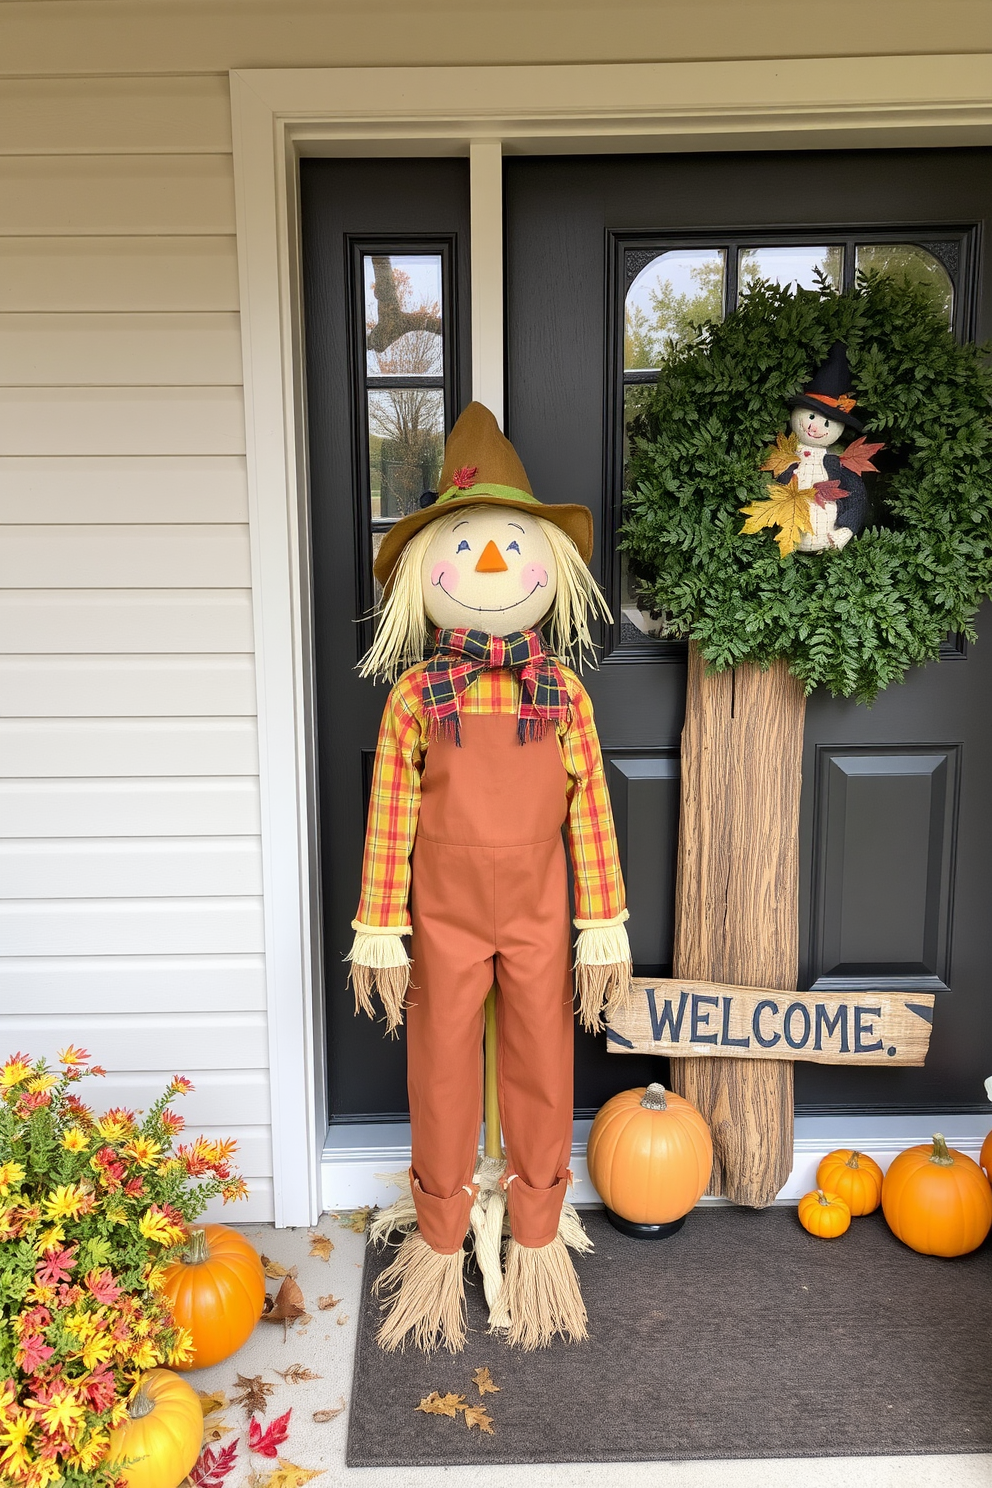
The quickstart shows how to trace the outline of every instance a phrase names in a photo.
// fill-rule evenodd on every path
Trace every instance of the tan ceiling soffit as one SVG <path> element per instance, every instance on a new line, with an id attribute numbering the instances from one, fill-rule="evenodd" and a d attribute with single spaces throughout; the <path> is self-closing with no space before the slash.
<path id="1" fill-rule="evenodd" d="M 814 136 L 818 145 L 992 144 L 992 54 L 757 61 L 489 67 L 274 69 L 236 73 L 288 130 L 301 153 L 322 153 L 332 141 L 341 153 L 445 152 L 464 150 L 472 138 L 499 136 L 507 153 L 634 149 L 793 148 Z"/>

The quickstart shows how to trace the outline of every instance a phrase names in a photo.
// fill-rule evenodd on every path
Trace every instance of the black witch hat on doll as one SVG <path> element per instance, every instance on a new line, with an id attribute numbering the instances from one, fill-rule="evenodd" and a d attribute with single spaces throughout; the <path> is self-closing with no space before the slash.
<path id="1" fill-rule="evenodd" d="M 787 399 L 790 407 L 809 408 L 849 427 L 860 434 L 864 426 L 851 412 L 858 400 L 850 390 L 851 378 L 845 345 L 836 341 L 831 348 L 827 358 L 803 390 Z"/>

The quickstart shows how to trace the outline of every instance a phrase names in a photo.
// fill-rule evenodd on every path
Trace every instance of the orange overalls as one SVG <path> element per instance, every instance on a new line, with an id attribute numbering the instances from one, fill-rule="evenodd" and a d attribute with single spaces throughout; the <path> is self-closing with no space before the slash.
<path id="1" fill-rule="evenodd" d="M 567 776 L 555 730 L 521 745 L 514 715 L 464 713 L 460 719 L 461 745 L 446 737 L 432 741 L 426 753 L 421 783 L 421 805 L 412 860 L 412 969 L 406 1022 L 414 1197 L 421 1234 L 434 1250 L 450 1254 L 460 1249 L 468 1229 L 482 1110 L 484 1002 L 494 979 L 497 983 L 498 1073 L 499 1106 L 507 1158 L 506 1177 L 511 1232 L 519 1244 L 537 1249 L 555 1239 L 567 1182 L 572 1133 L 573 1047 L 571 937 L 563 828 L 567 813 Z"/>

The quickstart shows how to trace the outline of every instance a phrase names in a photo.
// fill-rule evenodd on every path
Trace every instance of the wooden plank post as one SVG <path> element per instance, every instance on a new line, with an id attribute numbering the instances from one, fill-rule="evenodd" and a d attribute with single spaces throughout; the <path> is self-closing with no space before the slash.
<path id="1" fill-rule="evenodd" d="M 805 695 L 782 661 L 765 672 L 750 664 L 719 673 L 709 673 L 696 645 L 690 642 L 685 723 L 682 738 L 681 810 L 676 899 L 674 977 L 791 991 L 798 986 L 798 829 Z M 770 1204 L 789 1176 L 793 1160 L 793 1065 L 788 1061 L 689 1058 L 672 1060 L 671 1086 L 699 1109 L 712 1128 L 715 1161 L 708 1191 L 756 1209 Z"/>

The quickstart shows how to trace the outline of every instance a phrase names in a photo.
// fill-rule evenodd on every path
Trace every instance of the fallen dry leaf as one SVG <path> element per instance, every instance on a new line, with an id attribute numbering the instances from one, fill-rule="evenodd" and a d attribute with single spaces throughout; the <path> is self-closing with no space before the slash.
<path id="1" fill-rule="evenodd" d="M 286 1329 L 296 1321 L 307 1316 L 302 1291 L 294 1278 L 288 1275 L 283 1280 L 276 1298 L 272 1300 L 266 1295 L 266 1305 L 263 1311 L 262 1320 L 272 1323 L 283 1322 Z"/>
<path id="2" fill-rule="evenodd" d="M 492 1419 L 483 1405 L 465 1405 L 464 1410 L 465 1425 L 471 1430 L 474 1425 L 487 1434 L 495 1434 Z"/>
<path id="3" fill-rule="evenodd" d="M 335 1297 L 332 1293 L 318 1298 L 318 1308 L 321 1310 L 329 1310 L 339 1305 L 342 1299 Z"/>
<path id="4" fill-rule="evenodd" d="M 324 1469 L 307 1469 L 296 1465 L 284 1459 L 278 1458 L 278 1467 L 268 1474 L 261 1476 L 253 1474 L 249 1481 L 251 1488 L 299 1488 L 313 1478 L 324 1473 Z"/>
<path id="5" fill-rule="evenodd" d="M 287 1439 L 291 1409 L 275 1419 L 263 1430 L 261 1424 L 253 1418 L 250 1423 L 248 1444 L 251 1451 L 272 1458 L 277 1457 L 277 1448 Z"/>
<path id="6" fill-rule="evenodd" d="M 196 1391 L 200 1402 L 202 1413 L 205 1418 L 228 1407 L 227 1395 L 222 1391 L 204 1392 Z"/>
<path id="7" fill-rule="evenodd" d="M 212 1444 L 235 1429 L 222 1420 L 211 1421 L 205 1421 L 203 1438 L 204 1444 Z"/>
<path id="8" fill-rule="evenodd" d="M 349 1315 L 344 1314 L 340 1314 L 336 1320 L 338 1326 L 343 1326 L 349 1322 Z"/>
<path id="9" fill-rule="evenodd" d="M 481 1397 L 488 1393 L 495 1393 L 500 1391 L 501 1387 L 497 1386 L 492 1380 L 488 1366 L 480 1366 L 473 1371 L 473 1382 L 477 1387 Z"/>
<path id="10" fill-rule="evenodd" d="M 237 1393 L 232 1393 L 231 1404 L 243 1407 L 247 1414 L 251 1415 L 256 1411 L 264 1414 L 267 1408 L 267 1398 L 277 1389 L 274 1385 L 263 1381 L 261 1375 L 249 1377 L 238 1374 L 236 1379 Z"/>
<path id="11" fill-rule="evenodd" d="M 334 1242 L 328 1237 L 319 1233 L 311 1233 L 310 1237 L 311 1241 L 310 1255 L 317 1256 L 327 1262 L 331 1253 L 334 1249 Z"/>
<path id="12" fill-rule="evenodd" d="M 460 1410 L 465 1409 L 465 1396 L 450 1392 L 442 1397 L 436 1389 L 428 1396 L 423 1398 L 414 1410 L 429 1414 L 441 1415 L 454 1418 Z"/>
<path id="13" fill-rule="evenodd" d="M 286 1268 L 280 1263 L 262 1254 L 260 1257 L 266 1277 L 273 1279 L 279 1279 L 288 1275 L 295 1278 L 298 1274 L 297 1267 Z"/>
<path id="14" fill-rule="evenodd" d="M 369 1219 L 374 1206 L 364 1206 L 354 1210 L 335 1212 L 331 1216 L 341 1227 L 349 1229 L 358 1234 L 364 1234 L 367 1230 Z"/>
<path id="15" fill-rule="evenodd" d="M 344 1397 L 340 1395 L 338 1407 L 319 1410 L 313 1413 L 313 1419 L 315 1423 L 323 1424 L 332 1421 L 342 1414 L 346 1407 L 346 1403 Z"/>
<path id="16" fill-rule="evenodd" d="M 297 1363 L 292 1365 L 284 1371 L 275 1371 L 288 1383 L 297 1384 L 322 1378 L 323 1377 L 301 1364 Z"/>
<path id="17" fill-rule="evenodd" d="M 191 1471 L 187 1480 L 195 1488 L 221 1488 L 225 1479 L 234 1467 L 237 1453 L 237 1441 L 232 1441 L 228 1446 L 215 1453 L 211 1447 L 205 1447 Z"/>

